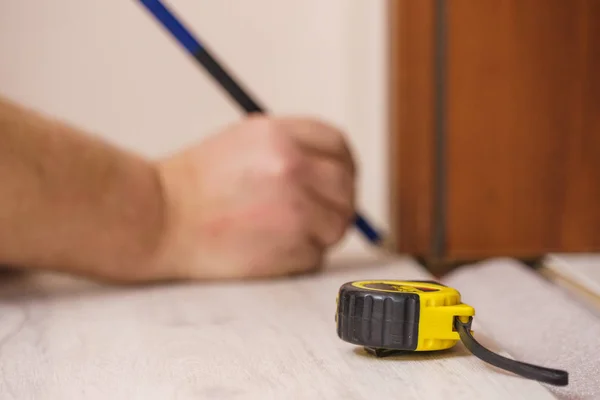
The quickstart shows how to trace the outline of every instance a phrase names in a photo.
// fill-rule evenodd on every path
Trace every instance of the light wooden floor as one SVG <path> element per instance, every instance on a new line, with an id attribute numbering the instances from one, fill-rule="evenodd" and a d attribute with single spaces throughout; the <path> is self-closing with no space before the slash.
<path id="1" fill-rule="evenodd" d="M 377 360 L 337 338 L 334 321 L 335 299 L 339 286 L 349 280 L 371 278 L 422 279 L 430 277 L 420 267 L 407 259 L 382 261 L 353 259 L 335 261 L 321 274 L 268 282 L 213 284 L 194 284 L 140 288 L 113 288 L 57 276 L 7 277 L 0 282 L 0 399 L 217 399 L 554 399 L 545 386 L 494 369 L 467 353 L 461 345 L 444 353 Z M 482 329 L 481 324 L 475 324 L 478 339 L 497 350 Z"/>
<path id="2" fill-rule="evenodd" d="M 600 369 L 600 316 L 579 296 L 547 279 L 541 274 L 512 259 L 495 259 L 465 267 L 455 271 L 445 278 L 444 282 L 458 289 L 463 296 L 463 300 L 476 308 L 477 318 L 487 329 L 491 337 L 515 358 L 551 367 L 565 369 L 569 372 L 569 386 L 548 388 L 559 399 L 600 399 L 600 379 L 597 374 Z M 596 268 L 591 268 L 592 264 L 585 264 L 592 271 L 597 271 L 600 266 L 600 257 L 596 257 Z M 581 270 L 576 264 L 570 264 L 565 270 Z"/>
<path id="3" fill-rule="evenodd" d="M 544 259 L 543 266 L 541 270 L 542 274 L 557 285 L 565 290 L 568 294 L 577 299 L 583 304 L 588 307 L 590 311 L 596 314 L 600 317 L 600 254 L 553 254 L 548 256 Z"/>

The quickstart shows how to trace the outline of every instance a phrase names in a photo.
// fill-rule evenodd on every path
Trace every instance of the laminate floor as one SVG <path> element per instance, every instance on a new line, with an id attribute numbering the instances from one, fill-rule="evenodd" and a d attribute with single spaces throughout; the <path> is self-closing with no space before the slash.
<path id="1" fill-rule="evenodd" d="M 111 287 L 55 275 L 6 276 L 0 282 L 0 398 L 4 400 L 19 399 L 396 399 L 544 399 L 555 398 L 543 385 L 496 370 L 472 356 L 460 344 L 446 352 L 377 359 L 367 355 L 360 349 L 342 341 L 336 336 L 334 318 L 336 293 L 341 284 L 351 280 L 372 278 L 429 279 L 428 273 L 409 259 L 367 260 L 353 258 L 348 261 L 334 259 L 322 273 L 272 281 L 166 285 L 130 288 Z M 474 327 L 480 341 L 497 350 L 479 324 Z"/>
<path id="2" fill-rule="evenodd" d="M 461 291 L 463 301 L 476 309 L 476 319 L 485 327 L 489 337 L 497 342 L 516 359 L 555 368 L 566 369 L 569 373 L 569 385 L 565 387 L 547 387 L 559 399 L 600 399 L 600 358 L 598 354 L 600 350 L 600 317 L 570 294 L 530 268 L 514 260 L 508 259 L 494 259 L 458 269 L 445 277 L 444 282 Z"/>

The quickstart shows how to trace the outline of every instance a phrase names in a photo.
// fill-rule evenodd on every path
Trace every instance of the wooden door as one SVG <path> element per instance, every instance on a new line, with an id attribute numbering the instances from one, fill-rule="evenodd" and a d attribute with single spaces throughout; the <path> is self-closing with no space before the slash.
<path id="1" fill-rule="evenodd" d="M 600 251 L 600 1 L 592 0 L 454 0 L 391 0 L 391 65 L 392 167 L 393 206 L 398 250 L 436 260 L 469 260 L 497 256 L 528 258 L 551 252 Z"/>

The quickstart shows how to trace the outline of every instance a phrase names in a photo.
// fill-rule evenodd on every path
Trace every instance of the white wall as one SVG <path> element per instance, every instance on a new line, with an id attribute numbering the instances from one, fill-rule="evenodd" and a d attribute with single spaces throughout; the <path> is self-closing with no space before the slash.
<path id="1" fill-rule="evenodd" d="M 22 102 L 67 119 L 126 147 L 154 156 L 175 150 L 241 117 L 240 113 L 206 74 L 198 68 L 137 1 L 108 0 L 98 1 L 64 0 L 41 1 L 3 0 L 0 4 L 0 91 Z M 325 118 L 346 129 L 356 152 L 361 172 L 359 200 L 362 208 L 377 224 L 387 227 L 387 196 L 385 100 L 385 1 L 381 0 L 260 0 L 244 1 L 172 0 L 168 3 L 273 113 L 311 114 Z M 353 233 L 349 243 L 361 243 Z"/>

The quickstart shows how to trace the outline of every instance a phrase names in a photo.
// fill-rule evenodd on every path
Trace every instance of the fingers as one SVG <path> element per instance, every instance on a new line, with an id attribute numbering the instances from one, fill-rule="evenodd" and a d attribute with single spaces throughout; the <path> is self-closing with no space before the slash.
<path id="1" fill-rule="evenodd" d="M 282 130 L 289 134 L 292 139 L 302 148 L 310 153 L 324 157 L 336 159 L 340 161 L 347 166 L 350 170 L 354 172 L 355 167 L 352 153 L 342 132 L 335 128 L 322 122 L 315 120 L 299 118 L 281 118 L 275 122 Z"/>
<path id="2" fill-rule="evenodd" d="M 312 233 L 323 246 L 331 246 L 340 240 L 353 219 L 355 211 L 355 178 L 353 172 L 344 165 L 327 158 L 312 156 L 307 164 L 302 184 L 312 205 Z"/>
<path id="3" fill-rule="evenodd" d="M 301 237 L 295 237 L 282 242 L 281 237 L 272 239 L 280 244 L 275 247 L 270 247 L 266 250 L 263 250 L 263 255 L 259 260 L 249 261 L 245 261 L 249 266 L 248 275 L 254 277 L 264 277 L 286 275 L 301 273 L 317 269 L 321 266 L 324 253 L 322 245 L 309 236 L 304 233 Z"/>
<path id="4" fill-rule="evenodd" d="M 323 249 L 333 245 L 341 239 L 351 221 L 351 217 L 353 213 L 349 207 L 340 208 L 329 201 L 324 201 L 322 196 L 314 189 L 305 190 L 307 189 L 300 186 L 293 204 L 295 209 L 291 211 L 298 216 L 296 233 L 307 240 L 312 241 L 319 249 Z"/>
<path id="5" fill-rule="evenodd" d="M 354 216 L 355 180 L 355 167 L 353 157 L 342 133 L 334 128 L 318 121 L 299 118 L 271 118 L 258 128 L 265 133 L 264 138 L 272 154 L 274 167 L 269 168 L 268 181 L 280 201 L 279 205 L 273 205 L 273 211 L 280 206 L 282 222 L 277 231 L 279 236 L 273 239 L 280 244 L 272 249 L 275 253 L 272 257 L 287 265 L 286 270 L 295 271 L 305 271 L 320 264 L 324 250 L 338 242 L 344 235 Z"/>
<path id="6" fill-rule="evenodd" d="M 315 208 L 320 209 L 321 218 L 325 225 L 320 228 L 322 242 L 328 245 L 339 238 L 339 229 L 340 223 L 345 227 L 354 214 L 355 186 L 355 166 L 352 154 L 342 133 L 331 126 L 316 120 L 297 118 L 283 118 L 276 121 L 280 128 L 290 136 L 304 153 L 303 171 L 300 175 L 303 179 L 302 183 L 307 192 L 316 204 Z M 323 224 L 316 221 L 314 226 L 319 226 Z M 327 217 L 327 213 L 332 215 Z"/>
<path id="7" fill-rule="evenodd" d="M 307 164 L 306 171 L 303 175 L 303 184 L 307 191 L 318 201 L 344 216 L 350 218 L 354 214 L 355 206 L 355 178 L 354 173 L 343 165 L 335 162 L 330 159 L 322 158 L 313 156 Z"/>
<path id="8" fill-rule="evenodd" d="M 350 222 L 350 217 L 345 213 L 341 213 L 337 210 L 329 207 L 322 202 L 311 199 L 309 234 L 323 249 L 334 245 L 342 238 Z"/>
<path id="9" fill-rule="evenodd" d="M 322 246 L 313 239 L 309 237 L 306 241 L 302 242 L 303 244 L 299 246 L 295 246 L 287 251 L 287 253 L 281 255 L 281 259 L 287 260 L 287 266 L 286 270 L 287 274 L 293 274 L 302 273 L 316 269 L 320 267 L 323 261 L 323 256 L 324 254 Z"/>
<path id="10" fill-rule="evenodd" d="M 304 151 L 300 165 L 292 179 L 302 187 L 300 213 L 305 216 L 305 220 L 309 228 L 309 233 L 320 246 L 329 247 L 336 243 L 342 238 L 354 215 L 355 197 L 355 170 L 345 142 L 340 134 L 321 128 L 321 132 L 316 129 L 310 130 L 311 123 L 302 121 L 285 132 L 293 132 L 294 138 Z"/>

